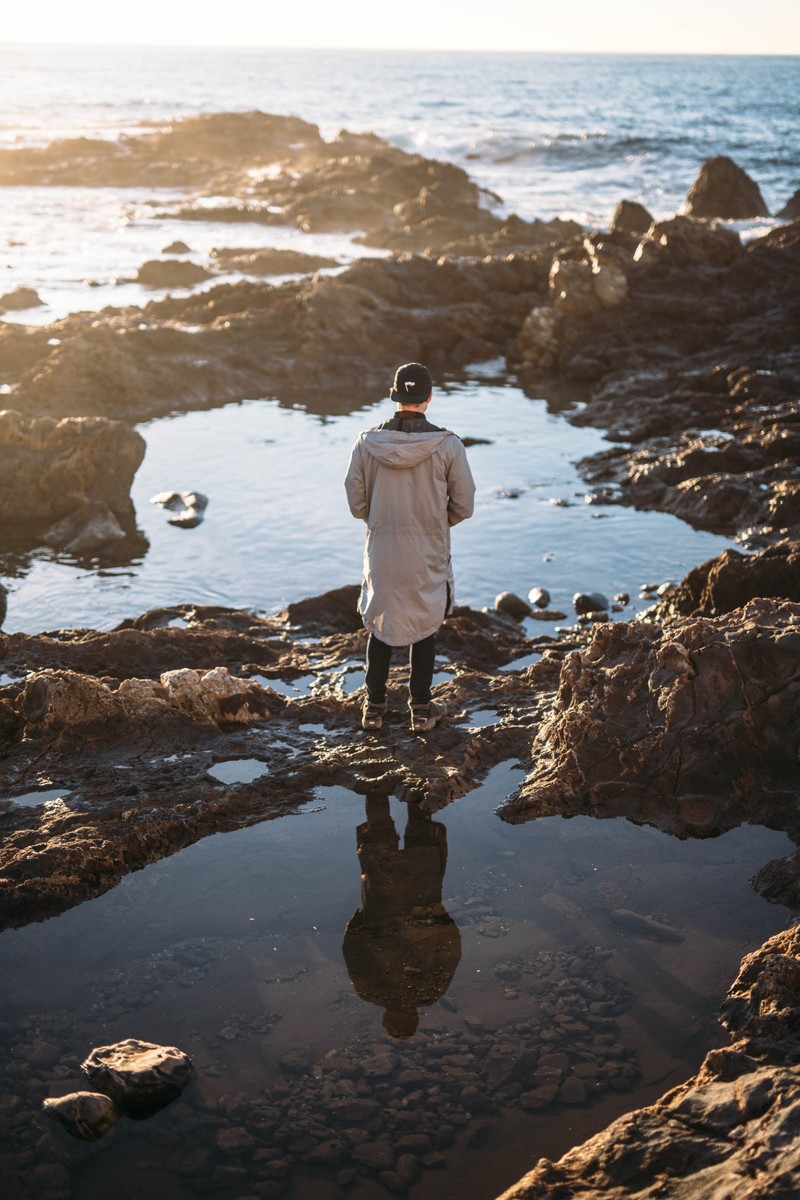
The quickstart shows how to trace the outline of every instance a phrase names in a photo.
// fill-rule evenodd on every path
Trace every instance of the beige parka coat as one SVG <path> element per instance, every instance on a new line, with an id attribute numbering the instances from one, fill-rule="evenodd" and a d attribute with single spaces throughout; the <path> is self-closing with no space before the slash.
<path id="1" fill-rule="evenodd" d="M 388 646 L 404 646 L 419 642 L 437 631 L 454 604 L 454 592 L 450 548 L 450 527 L 473 515 L 475 486 L 463 444 L 456 434 L 436 427 L 421 418 L 402 429 L 381 427 L 362 433 L 353 448 L 345 482 L 350 512 L 367 523 L 362 590 L 358 608 L 367 629 Z"/>

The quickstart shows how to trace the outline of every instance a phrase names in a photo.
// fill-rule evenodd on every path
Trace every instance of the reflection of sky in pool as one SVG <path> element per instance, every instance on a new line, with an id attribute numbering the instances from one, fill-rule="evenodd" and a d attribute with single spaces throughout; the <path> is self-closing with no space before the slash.
<path id="1" fill-rule="evenodd" d="M 349 516 L 342 483 L 351 446 L 359 431 L 386 418 L 392 411 L 388 401 L 354 414 L 326 419 L 268 401 L 252 401 L 215 410 L 182 414 L 140 427 L 149 446 L 132 488 L 138 523 L 151 545 L 141 563 L 89 572 L 41 554 L 23 569 L 0 561 L 0 575 L 11 575 L 7 631 L 77 626 L 108 628 L 149 608 L 187 602 L 241 606 L 260 611 L 277 611 L 288 602 L 360 580 L 363 526 Z M 688 569 L 730 545 L 728 540 L 692 529 L 670 515 L 583 503 L 587 490 L 572 464 L 584 456 L 607 447 L 599 430 L 576 428 L 515 387 L 496 388 L 477 380 L 434 395 L 430 418 L 466 436 L 491 439 L 467 450 L 477 485 L 475 516 L 452 531 L 457 602 L 479 607 L 492 604 L 496 594 L 507 589 L 524 595 L 537 584 L 551 591 L 553 606 L 569 613 L 574 591 L 637 592 L 642 581 L 682 578 Z M 210 497 L 204 523 L 192 531 L 170 527 L 149 497 L 166 490 L 200 490 Z M 553 498 L 576 501 L 565 507 L 548 503 Z M 520 493 L 514 501 L 500 496 L 502 490 Z"/>

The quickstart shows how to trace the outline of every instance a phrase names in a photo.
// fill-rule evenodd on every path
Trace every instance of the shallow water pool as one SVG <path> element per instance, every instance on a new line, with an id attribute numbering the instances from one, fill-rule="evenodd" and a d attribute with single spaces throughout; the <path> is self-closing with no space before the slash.
<path id="1" fill-rule="evenodd" d="M 36 1164 L 60 1163 L 74 1200 L 116 1195 L 123 1178 L 131 1196 L 165 1197 L 284 1195 L 290 1200 L 319 1200 L 355 1185 L 354 1195 L 378 1200 L 405 1170 L 414 1200 L 481 1200 L 499 1193 L 543 1155 L 553 1158 L 635 1105 L 649 1102 L 694 1072 L 707 1048 L 724 1040 L 714 1016 L 743 954 L 783 925 L 786 912 L 754 894 L 747 880 L 766 860 L 792 851 L 784 833 L 744 826 L 713 840 L 681 841 L 621 819 L 548 818 L 513 827 L 501 822 L 494 808 L 521 780 L 512 763 L 495 768 L 483 786 L 432 818 L 393 799 L 327 787 L 302 813 L 202 841 L 123 880 L 115 889 L 52 920 L 0 935 L 5 994 L 0 1092 L 11 1114 L 11 1159 L 24 1174 L 25 1148 L 37 1143 Z M 178 1045 L 194 1058 L 195 1079 L 180 1099 L 148 1122 L 123 1121 L 95 1147 L 40 1131 L 40 1098 L 79 1087 L 78 1063 L 92 1047 L 129 1037 Z"/>
<path id="2" fill-rule="evenodd" d="M 45 550 L 20 558 L 0 555 L 0 574 L 9 586 L 7 632 L 78 626 L 107 629 L 150 608 L 181 603 L 218 604 L 276 613 L 288 602 L 360 580 L 364 532 L 347 510 L 343 481 L 352 444 L 360 431 L 391 416 L 389 401 L 342 417 L 324 418 L 265 399 L 158 420 L 141 427 L 148 448 L 132 490 L 139 527 L 150 542 L 146 555 L 129 563 L 74 562 Z M 576 472 L 575 462 L 608 446 L 599 430 L 575 427 L 541 400 L 532 400 L 516 387 L 491 385 L 476 374 L 474 380 L 435 394 L 429 418 L 462 434 L 491 441 L 467 450 L 477 486 L 475 517 L 455 528 L 452 536 L 457 602 L 479 607 L 491 605 L 499 591 L 512 590 L 523 596 L 535 585 L 549 589 L 553 607 L 571 615 L 575 591 L 627 592 L 635 597 L 642 582 L 681 578 L 692 567 L 733 544 L 731 540 L 693 529 L 673 516 L 585 502 L 589 491 Z M 163 491 L 201 491 L 210 498 L 203 524 L 190 530 L 169 526 L 164 512 L 149 501 Z M 645 603 L 635 600 L 622 618 Z"/>

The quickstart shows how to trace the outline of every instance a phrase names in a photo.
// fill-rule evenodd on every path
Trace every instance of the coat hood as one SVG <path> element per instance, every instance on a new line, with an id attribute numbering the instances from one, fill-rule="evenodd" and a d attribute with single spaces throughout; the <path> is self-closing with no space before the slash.
<path id="1" fill-rule="evenodd" d="M 405 469 L 414 467 L 430 458 L 448 437 L 454 436 L 448 431 L 408 433 L 395 430 L 372 430 L 362 435 L 363 448 L 383 466 L 396 469 Z"/>

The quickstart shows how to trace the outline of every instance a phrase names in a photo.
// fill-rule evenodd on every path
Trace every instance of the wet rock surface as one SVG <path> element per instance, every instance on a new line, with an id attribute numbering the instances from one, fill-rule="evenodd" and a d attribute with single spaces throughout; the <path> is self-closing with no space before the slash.
<path id="1" fill-rule="evenodd" d="M 352 411 L 355 396 L 367 404 L 383 393 L 396 363 L 411 358 L 448 372 L 507 353 L 546 279 L 551 253 L 547 246 L 537 253 L 476 261 L 419 257 L 360 261 L 334 277 L 320 275 L 275 286 L 250 281 L 220 284 L 201 294 L 154 301 L 145 307 L 75 315 L 46 327 L 46 338 L 25 329 L 0 324 L 0 346 L 11 385 L 9 403 L 30 415 L 108 415 L 139 421 L 178 410 L 211 407 L 242 398 L 271 396 L 321 412 Z"/>
<path id="2" fill-rule="evenodd" d="M 83 1091 L 69 1094 L 61 1097 L 44 1099 L 43 1108 L 48 1116 L 58 1121 L 72 1136 L 87 1141 L 97 1141 L 117 1123 L 121 1115 L 113 1101 L 105 1094 L 94 1092 Z"/>
<path id="3" fill-rule="evenodd" d="M 94 1049 L 81 1065 L 81 1069 L 96 1089 L 110 1097 L 122 1112 L 139 1117 L 151 1115 L 175 1099 L 182 1091 L 191 1077 L 192 1063 L 187 1054 L 177 1048 L 131 1039 Z"/>
<path id="4" fill-rule="evenodd" d="M 175 514 L 167 520 L 170 524 L 180 528 L 194 528 L 202 523 L 209 499 L 202 493 L 185 491 L 185 492 L 170 492 L 160 493 L 152 498 L 150 502 Z"/>
<path id="5" fill-rule="evenodd" d="M 697 527 L 744 536 L 761 545 L 797 534 L 800 523 L 797 428 L 800 358 L 791 331 L 800 319 L 797 282 L 800 277 L 800 227 L 795 223 L 750 242 L 746 247 L 720 247 L 724 254 L 681 240 L 677 249 L 669 232 L 646 237 L 640 245 L 653 248 L 632 270 L 625 268 L 629 291 L 616 308 L 547 327 L 549 307 L 538 321 L 541 331 L 550 328 L 549 363 L 570 378 L 598 378 L 576 423 L 603 425 L 619 445 L 579 464 L 587 481 L 604 487 L 608 499 L 675 514 Z"/>
<path id="6" fill-rule="evenodd" d="M 741 607 L 757 597 L 786 599 L 800 604 L 800 547 L 797 542 L 781 542 L 762 551 L 747 555 L 731 550 L 692 569 L 681 583 L 648 613 L 649 619 L 660 622 L 683 616 L 717 616 Z"/>

